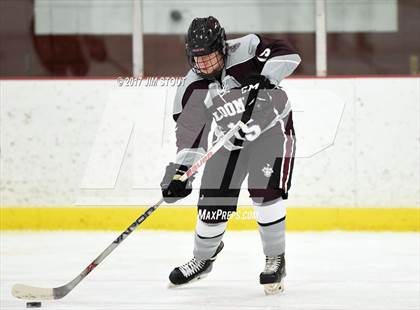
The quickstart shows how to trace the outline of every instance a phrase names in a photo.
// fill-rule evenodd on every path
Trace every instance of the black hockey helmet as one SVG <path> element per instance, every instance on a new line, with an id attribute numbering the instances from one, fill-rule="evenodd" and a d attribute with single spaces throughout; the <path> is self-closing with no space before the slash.
<path id="1" fill-rule="evenodd" d="M 224 58 L 226 51 L 226 37 L 225 32 L 216 18 L 209 16 L 210 17 L 196 18 L 190 24 L 186 38 L 186 53 L 190 64 L 194 72 L 206 78 L 210 77 L 214 77 L 215 73 L 210 75 L 201 72 L 198 68 L 194 60 L 194 57 L 208 55 L 214 52 L 219 51 Z"/>

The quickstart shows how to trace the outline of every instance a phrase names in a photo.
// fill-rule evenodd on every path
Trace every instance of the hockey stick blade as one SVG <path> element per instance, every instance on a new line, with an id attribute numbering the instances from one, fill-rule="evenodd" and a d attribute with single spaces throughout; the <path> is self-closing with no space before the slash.
<path id="1" fill-rule="evenodd" d="M 53 288 L 45 288 L 37 287 L 21 284 L 15 284 L 12 289 L 12 295 L 17 298 L 27 300 L 49 300 L 60 299 L 64 297 L 88 274 L 83 275 L 84 272 L 70 282 L 65 285 L 59 287 Z"/>
<path id="2" fill-rule="evenodd" d="M 54 289 L 50 288 L 42 288 L 24 285 L 25 284 L 15 284 L 12 289 L 12 295 L 17 298 L 21 299 L 30 300 L 49 300 L 56 299 L 54 296 Z"/>

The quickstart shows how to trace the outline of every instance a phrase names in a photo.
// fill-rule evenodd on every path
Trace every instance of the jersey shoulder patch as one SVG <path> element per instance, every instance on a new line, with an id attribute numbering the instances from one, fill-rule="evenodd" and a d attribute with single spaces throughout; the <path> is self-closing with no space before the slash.
<path id="1" fill-rule="evenodd" d="M 245 62 L 255 57 L 257 47 L 260 42 L 260 40 L 258 36 L 254 34 L 251 34 L 235 39 L 227 41 L 227 50 L 226 65 L 226 69 L 238 64 Z"/>
<path id="2" fill-rule="evenodd" d="M 184 95 L 188 87 L 195 82 L 202 80 L 204 79 L 198 75 L 191 69 L 190 69 L 184 79 L 184 81 L 177 89 L 174 101 L 173 110 L 173 114 L 177 114 L 182 112 L 183 107 L 182 103 Z"/>

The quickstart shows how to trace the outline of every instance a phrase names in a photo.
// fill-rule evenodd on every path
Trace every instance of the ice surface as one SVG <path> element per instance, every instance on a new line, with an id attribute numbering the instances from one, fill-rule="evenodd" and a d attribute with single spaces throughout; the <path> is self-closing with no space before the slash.
<path id="1" fill-rule="evenodd" d="M 282 295 L 265 296 L 262 288 L 258 283 L 258 276 L 264 265 L 264 257 L 257 232 L 227 232 L 224 239 L 225 247 L 215 263 L 212 273 L 204 280 L 182 288 L 167 289 L 168 276 L 173 267 L 185 263 L 192 256 L 193 233 L 150 231 L 138 231 L 128 238 L 96 269 L 62 300 L 43 302 L 43 309 L 113 309 L 132 310 L 151 309 L 189 310 L 206 309 L 213 310 L 226 309 L 333 310 L 420 310 L 420 233 L 351 233 L 337 232 L 315 233 L 288 233 L 286 258 L 287 264 L 286 290 Z M 25 301 L 16 299 L 9 294 L 14 283 L 20 283 L 44 287 L 60 286 L 74 278 L 117 236 L 119 232 L 1 232 L 1 263 L 0 309 L 25 309 Z"/>

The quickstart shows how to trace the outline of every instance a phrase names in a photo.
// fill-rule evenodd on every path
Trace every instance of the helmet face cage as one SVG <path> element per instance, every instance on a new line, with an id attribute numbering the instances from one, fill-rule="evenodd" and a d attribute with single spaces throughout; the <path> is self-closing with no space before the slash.
<path id="1" fill-rule="evenodd" d="M 194 72 L 203 77 L 208 78 L 216 78 L 224 67 L 224 56 L 219 50 L 208 55 L 200 56 L 190 57 L 190 64 Z"/>
<path id="2" fill-rule="evenodd" d="M 186 52 L 189 63 L 195 73 L 205 78 L 213 79 L 219 75 L 224 65 L 226 45 L 226 37 L 224 29 L 220 25 L 218 21 L 214 17 L 210 16 L 206 18 L 195 18 L 190 25 L 186 39 Z M 203 62 L 197 64 L 195 58 L 200 56 L 207 56 L 206 61 L 211 63 L 211 65 L 206 67 Z M 208 73 L 212 68 L 214 70 Z"/>

